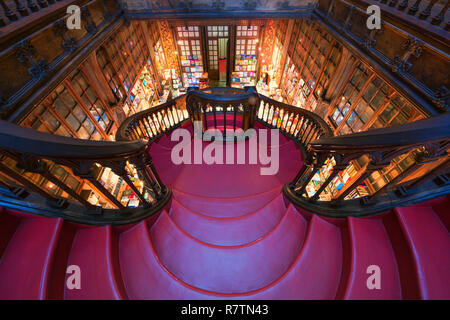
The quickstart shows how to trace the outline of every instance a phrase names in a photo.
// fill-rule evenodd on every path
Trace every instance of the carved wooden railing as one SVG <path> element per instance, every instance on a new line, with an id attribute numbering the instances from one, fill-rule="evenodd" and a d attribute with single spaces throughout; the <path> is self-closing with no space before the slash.
<path id="1" fill-rule="evenodd" d="M 47 214 L 61 216 L 80 223 L 121 224 L 144 218 L 160 211 L 170 198 L 171 192 L 161 181 L 153 166 L 151 157 L 147 151 L 147 145 L 144 141 L 119 142 L 82 140 L 49 134 L 18 126 L 0 120 L 0 175 L 3 181 L 0 187 L 19 197 L 28 195 L 29 193 L 38 194 L 47 200 L 47 204 L 58 210 Z M 89 184 L 102 197 L 110 203 L 107 209 L 94 205 L 79 193 L 61 180 L 49 170 L 49 165 L 56 165 L 65 168 L 75 176 Z M 137 197 L 139 203 L 138 207 L 129 207 L 104 186 L 96 173 L 108 167 L 116 175 L 121 178 Z M 63 191 L 68 197 L 62 198 L 30 180 L 30 174 L 39 175 Z M 28 203 L 29 207 L 20 209 L 43 214 L 47 210 L 38 210 L 39 204 Z M 6 201 L 4 197 L 0 197 L 2 202 Z"/>
<path id="2" fill-rule="evenodd" d="M 177 98 L 155 107 L 143 111 L 133 115 L 126 119 L 121 125 L 116 134 L 116 140 L 119 141 L 138 140 L 142 139 L 147 140 L 149 144 L 163 135 L 173 130 L 178 127 L 184 122 L 189 119 L 188 113 L 186 109 L 186 95 L 182 95 Z"/>
<path id="3" fill-rule="evenodd" d="M 0 29 L 5 26 L 16 22 L 26 17 L 35 16 L 42 14 L 42 11 L 47 11 L 49 13 L 64 6 L 67 6 L 76 1 L 62 0 L 0 0 Z"/>
<path id="4" fill-rule="evenodd" d="M 404 125 L 337 137 L 333 137 L 332 130 L 319 116 L 309 111 L 282 103 L 258 94 L 251 88 L 242 89 L 222 88 L 209 89 L 189 91 L 186 95 L 157 107 L 139 113 L 126 120 L 118 131 L 117 140 L 147 139 L 150 143 L 179 126 L 186 121 L 199 124 L 202 136 L 209 130 L 218 128 L 226 138 L 226 127 L 232 132 L 248 130 L 257 121 L 270 128 L 277 128 L 301 147 L 305 164 L 292 182 L 285 185 L 284 192 L 290 201 L 313 212 L 333 216 L 362 215 L 375 213 L 390 209 L 397 205 L 425 200 L 450 192 L 445 174 L 450 162 L 446 160 L 450 137 L 449 114 Z M 351 199 L 347 196 L 373 173 L 389 166 L 392 160 L 401 156 L 409 155 L 414 150 L 414 164 L 409 167 L 376 191 L 366 196 Z M 328 188 L 333 179 L 355 161 L 364 156 L 371 160 L 359 169 L 356 175 L 347 181 L 330 202 L 319 199 L 321 193 L 330 193 Z M 318 190 L 312 194 L 305 192 L 313 177 L 324 164 L 331 161 L 335 164 Z M 406 177 L 424 164 L 436 161 L 441 161 L 437 167 L 404 183 Z M 439 176 L 444 187 L 434 185 L 430 189 L 423 191 L 423 182 Z M 393 189 L 400 193 L 394 201 Z M 421 188 L 415 188 L 420 184 Z"/>
<path id="5" fill-rule="evenodd" d="M 429 22 L 433 25 L 439 26 L 445 20 L 445 16 L 449 9 L 449 1 L 445 0 L 416 0 L 412 1 L 404 0 L 377 0 L 367 1 L 365 2 L 373 2 L 374 4 L 378 3 L 386 5 L 400 12 L 404 12 L 421 20 L 425 20 L 430 19 Z M 448 31 L 449 24 L 443 27 Z"/>
<path id="6" fill-rule="evenodd" d="M 185 121 L 190 121 L 201 125 L 199 129 L 202 134 L 211 129 L 217 129 L 221 131 L 224 137 L 226 137 L 227 131 L 223 128 L 228 128 L 228 131 L 234 131 L 240 130 L 244 131 L 252 127 L 256 117 L 256 110 L 259 100 L 255 88 L 242 89 L 226 88 L 211 88 L 202 90 L 190 90 L 188 93 L 168 102 L 133 115 L 124 121 L 118 130 L 116 136 L 116 141 L 124 141 L 136 139 L 145 139 L 151 143 L 162 135 L 168 133 L 181 125 Z"/>
<path id="7" fill-rule="evenodd" d="M 378 5 L 383 13 L 384 12 L 390 14 L 394 17 L 404 20 L 417 25 L 429 31 L 433 32 L 433 27 L 448 31 L 450 30 L 450 23 L 445 21 L 446 14 L 450 8 L 450 2 L 446 0 L 364 0 L 360 1 L 352 0 L 348 0 L 348 2 L 361 6 Z"/>
<path id="8" fill-rule="evenodd" d="M 327 125 L 325 121 L 317 115 L 307 110 L 282 103 L 264 96 L 260 94 L 261 101 L 257 116 L 259 121 L 269 127 L 273 128 L 277 128 L 283 133 L 298 143 L 305 150 L 310 142 L 322 137 L 326 137 L 333 136 L 331 128 Z"/>
<path id="9" fill-rule="evenodd" d="M 224 138 L 222 139 L 227 139 L 227 132 L 232 132 L 233 139 L 236 132 L 244 132 L 250 128 L 253 128 L 256 118 L 256 112 L 259 101 L 259 97 L 255 87 L 246 87 L 245 89 L 227 88 L 213 88 L 202 90 L 192 90 L 187 94 L 186 105 L 190 117 L 192 122 L 202 124 L 200 130 L 204 133 L 211 130 L 219 130 Z"/>
<path id="10" fill-rule="evenodd" d="M 423 183 L 441 174 L 447 174 L 450 165 L 448 149 L 450 148 L 450 113 L 406 124 L 362 132 L 336 137 L 323 137 L 309 143 L 305 164 L 298 174 L 294 181 L 285 187 L 285 194 L 295 203 L 315 212 L 319 211 L 323 213 L 340 212 L 351 215 L 374 213 L 389 209 L 403 203 L 408 196 L 416 195 L 412 202 L 422 201 L 434 196 L 446 194 L 450 192 L 447 175 L 443 175 L 440 184 L 446 187 L 438 189 L 434 184 L 427 190 Z M 413 162 L 406 169 L 375 192 L 369 195 L 359 198 L 356 202 L 346 197 L 375 172 L 388 167 L 393 159 L 410 154 L 414 150 Z M 320 194 L 326 192 L 332 181 L 355 160 L 359 159 L 366 155 L 369 160 L 364 167 L 360 169 L 356 175 L 345 183 L 337 193 L 333 195 L 331 201 L 318 201 Z M 325 164 L 331 162 L 335 163 L 318 190 L 309 194 L 306 189 L 313 184 L 313 177 Z M 405 178 L 423 165 L 435 161 L 439 161 L 439 165 L 432 170 L 421 175 L 416 179 L 409 180 Z M 352 203 L 345 208 L 345 203 Z M 421 189 L 416 189 L 419 185 L 420 180 Z"/>
<path id="11" fill-rule="evenodd" d="M 391 209 L 396 206 L 425 200 L 450 193 L 449 161 L 450 135 L 450 113 L 412 123 L 336 137 L 332 136 L 331 130 L 323 120 L 314 113 L 279 102 L 257 94 L 252 87 L 246 90 L 221 88 L 193 91 L 161 105 L 138 113 L 126 119 L 117 132 L 117 142 L 88 141 L 46 134 L 4 122 L 0 122 L 0 193 L 5 194 L 5 190 L 18 200 L 4 200 L 12 197 L 0 197 L 0 206 L 9 201 L 8 207 L 17 207 L 26 212 L 42 214 L 43 206 L 34 206 L 27 198 L 28 208 L 24 208 L 24 201 L 19 205 L 20 198 L 39 195 L 44 198 L 53 210 L 44 209 L 48 215 L 59 216 L 81 223 L 104 224 L 123 224 L 135 222 L 158 212 L 167 204 L 171 196 L 170 189 L 163 184 L 154 167 L 148 151 L 149 144 L 189 121 L 201 123 L 203 133 L 212 128 L 222 130 L 226 128 L 245 131 L 257 121 L 270 128 L 277 128 L 300 146 L 304 153 L 304 165 L 293 181 L 284 186 L 283 192 L 291 202 L 309 211 L 330 216 L 367 215 Z M 389 166 L 392 160 L 414 152 L 414 163 L 396 177 L 375 192 L 357 199 L 349 199 L 348 195 L 373 173 Z M 49 164 L 62 166 L 73 175 L 86 182 L 110 202 L 113 209 L 95 206 L 50 171 Z M 124 181 L 139 199 L 139 208 L 129 208 L 116 198 L 102 183 L 94 172 L 99 168 L 109 168 Z M 320 194 L 328 192 L 331 181 L 361 156 L 370 160 L 327 201 L 319 199 Z M 33 182 L 29 174 L 39 175 L 59 188 L 66 194 L 65 198 L 59 197 Z M 307 192 L 307 188 L 313 181 L 314 175 L 327 163 L 334 163 L 315 193 Z M 405 178 L 423 165 L 434 162 L 439 163 L 426 172 L 409 180 Z M 434 188 L 426 184 L 435 177 Z M 137 185 L 135 179 L 139 179 L 142 183 Z"/>

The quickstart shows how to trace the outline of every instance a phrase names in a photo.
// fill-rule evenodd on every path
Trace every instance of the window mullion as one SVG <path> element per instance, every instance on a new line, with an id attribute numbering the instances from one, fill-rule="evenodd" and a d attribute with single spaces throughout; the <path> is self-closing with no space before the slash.
<path id="1" fill-rule="evenodd" d="M 79 105 L 83 110 L 88 118 L 89 118 L 96 128 L 97 130 L 102 136 L 105 140 L 108 140 L 107 135 L 98 123 L 97 121 L 92 115 L 89 109 L 81 98 L 76 92 L 72 86 L 71 82 L 67 79 L 66 78 L 65 83 L 66 88 L 72 96 L 77 101 Z M 81 123 L 81 126 L 83 126 L 83 123 Z"/>
<path id="2" fill-rule="evenodd" d="M 336 135 L 340 131 L 345 124 L 348 119 L 355 109 L 357 105 L 360 101 L 363 94 L 364 94 L 372 80 L 376 77 L 376 73 L 372 73 L 372 75 L 368 77 L 368 78 L 358 94 L 358 95 L 339 125 L 335 131 Z M 357 88 L 357 85 L 354 87 Z"/>

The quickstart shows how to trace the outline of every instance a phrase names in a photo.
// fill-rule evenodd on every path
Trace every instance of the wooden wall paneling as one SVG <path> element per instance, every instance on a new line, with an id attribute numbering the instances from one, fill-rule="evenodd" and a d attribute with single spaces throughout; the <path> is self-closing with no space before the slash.
<path id="1" fill-rule="evenodd" d="M 440 33 L 441 41 L 426 30 L 422 33 L 418 32 L 413 20 L 410 25 L 394 20 L 384 11 L 381 30 L 368 30 L 366 26 L 366 14 L 362 4 L 353 0 L 343 1 L 331 1 L 321 0 L 315 14 L 319 21 L 323 25 L 345 46 L 356 56 L 368 64 L 387 82 L 391 84 L 414 105 L 428 115 L 438 114 L 450 110 L 450 96 L 448 72 L 450 61 L 450 45 L 448 33 L 446 37 L 447 41 L 442 41 L 444 34 Z M 352 15 L 348 16 L 350 11 L 354 11 Z M 344 19 L 345 15 L 349 20 Z"/>
<path id="2" fill-rule="evenodd" d="M 50 23 L 39 28 L 25 39 L 19 41 L 0 53 L 0 70 L 2 70 L 2 77 L 0 77 L 0 117 L 15 122 L 20 122 L 32 106 L 36 105 L 46 96 L 76 67 L 89 55 L 90 51 L 95 49 L 102 40 L 102 36 L 110 31 L 119 19 L 120 11 L 112 12 L 104 12 L 107 19 L 98 24 L 92 25 L 91 33 L 87 32 L 89 21 L 98 21 L 100 17 L 97 12 L 93 14 L 89 11 L 91 7 L 99 12 L 100 8 L 97 0 L 93 0 L 84 8 L 84 14 L 92 17 L 86 20 L 81 30 L 68 30 L 65 26 L 64 17 L 60 17 Z M 114 8 L 109 4 L 106 8 Z"/>

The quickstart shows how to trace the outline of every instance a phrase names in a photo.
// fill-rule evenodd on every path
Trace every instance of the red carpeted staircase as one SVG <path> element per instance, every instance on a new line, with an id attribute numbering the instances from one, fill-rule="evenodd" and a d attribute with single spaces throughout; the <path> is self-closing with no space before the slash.
<path id="1" fill-rule="evenodd" d="M 450 299 L 450 239 L 448 227 L 450 202 L 448 197 L 366 218 L 329 219 L 304 212 L 285 201 L 281 192 L 283 184 L 293 179 L 302 165 L 301 153 L 292 141 L 280 135 L 280 169 L 277 175 L 260 176 L 260 165 L 244 164 L 227 165 L 211 164 L 174 165 L 171 160 L 171 149 L 176 143 L 165 137 L 151 146 L 150 152 L 163 181 L 173 189 L 173 197 L 170 207 L 148 220 L 126 227 L 90 227 L 77 225 L 58 219 L 47 218 L 0 209 L 0 299 L 319 299 Z M 71 265 L 78 265 L 81 271 L 81 289 L 68 290 L 66 268 Z M 381 274 L 381 289 L 369 289 L 367 268 L 372 265 L 380 266 Z M 250 140 L 230 145 L 237 151 L 238 144 L 244 144 L 247 150 Z M 275 148 L 278 144 L 268 141 L 269 148 Z"/>

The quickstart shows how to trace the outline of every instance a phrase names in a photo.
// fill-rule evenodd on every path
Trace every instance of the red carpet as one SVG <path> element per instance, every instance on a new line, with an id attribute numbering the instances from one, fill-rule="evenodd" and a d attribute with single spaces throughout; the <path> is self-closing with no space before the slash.
<path id="1" fill-rule="evenodd" d="M 286 202 L 281 193 L 281 186 L 293 178 L 302 165 L 300 152 L 293 142 L 280 135 L 280 171 L 274 176 L 260 176 L 261 164 L 219 165 L 174 165 L 171 160 L 171 148 L 177 144 L 165 136 L 150 149 L 156 167 L 163 181 L 171 187 L 174 195 L 170 210 L 162 212 L 157 218 L 124 228 L 77 226 L 62 220 L 39 217 L 0 209 L 0 299 L 298 299 L 399 299 L 413 297 L 428 299 L 450 299 L 450 238 L 448 229 L 449 197 L 367 218 L 329 219 L 305 213 Z M 70 264 L 81 267 L 82 285 L 80 290 L 69 290 L 66 286 L 66 269 Z M 378 291 L 367 288 L 367 268 L 372 265 L 380 266 L 381 274 L 381 287 Z M 241 142 L 247 149 L 250 141 Z"/>

